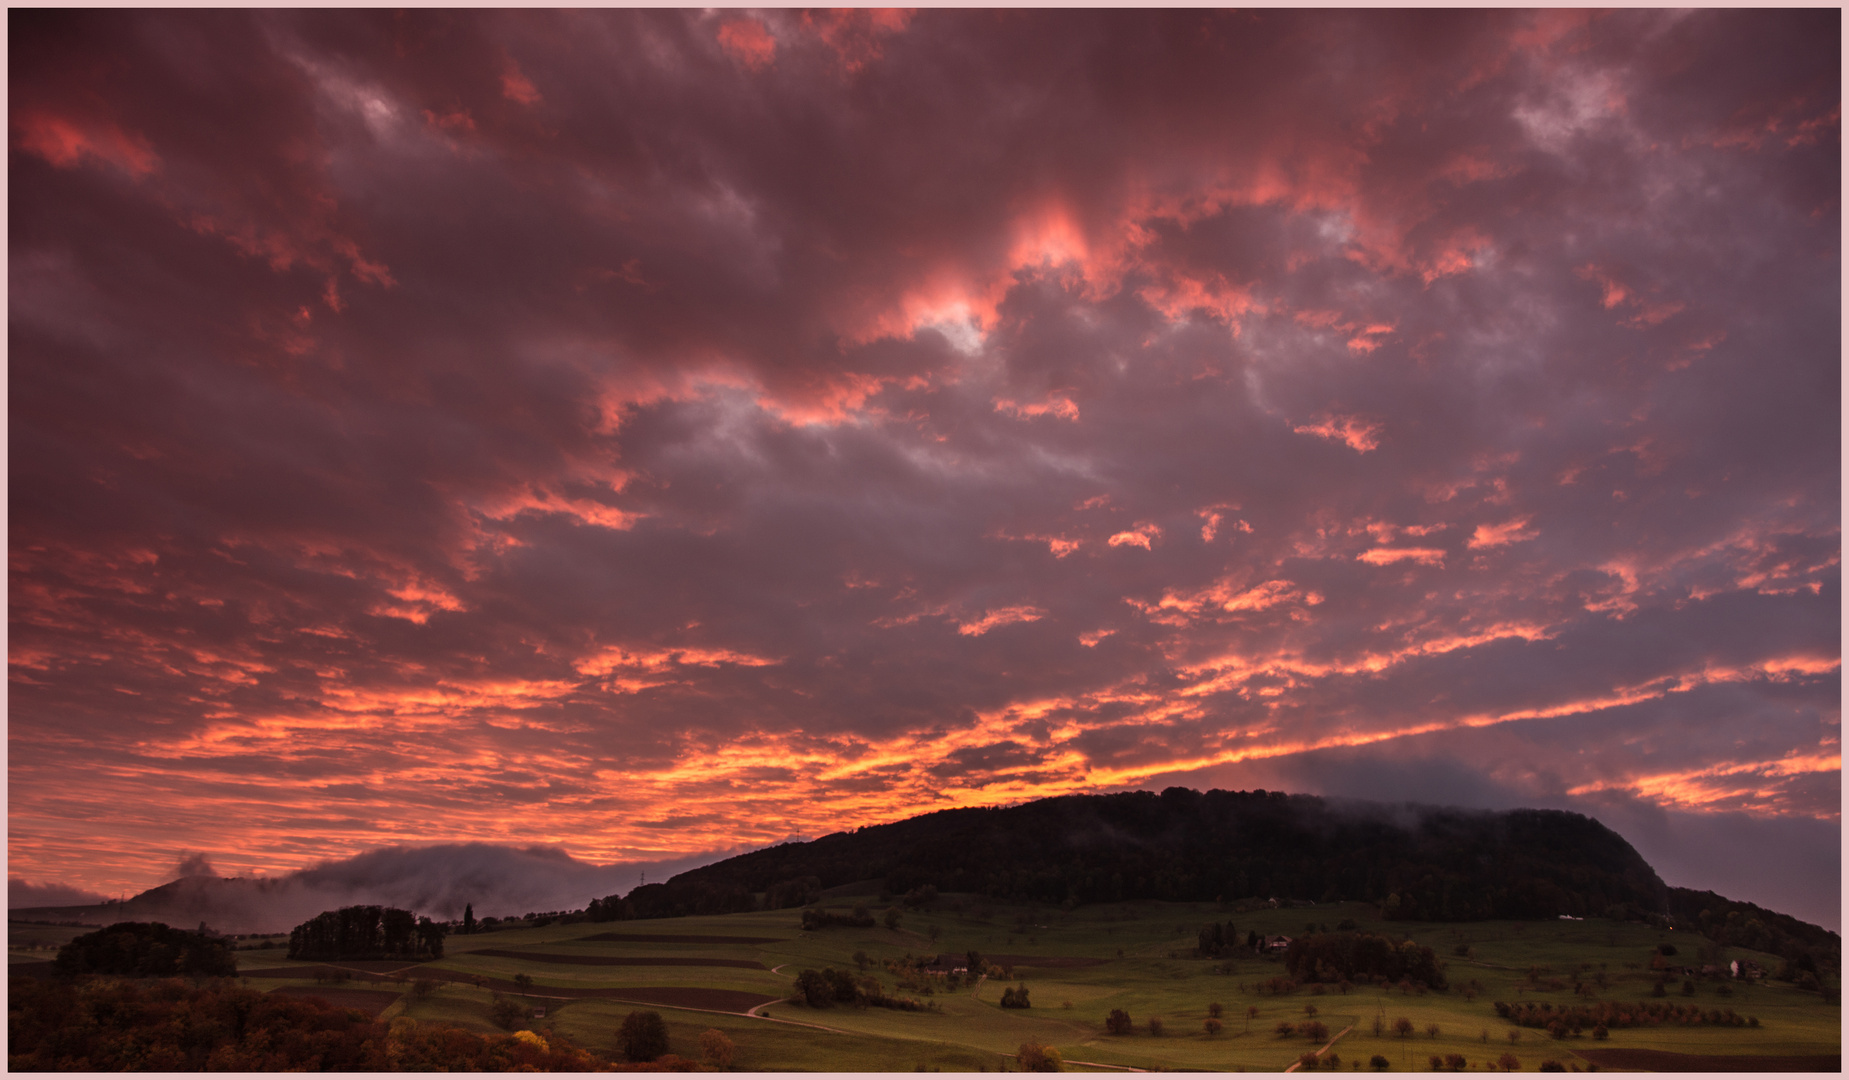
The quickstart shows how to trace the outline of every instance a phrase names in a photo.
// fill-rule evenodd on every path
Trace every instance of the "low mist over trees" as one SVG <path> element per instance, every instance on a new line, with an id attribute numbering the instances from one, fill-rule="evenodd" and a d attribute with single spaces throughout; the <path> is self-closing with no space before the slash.
<path id="1" fill-rule="evenodd" d="M 447 928 L 425 917 L 421 919 L 404 910 L 377 906 L 353 906 L 323 913 L 293 929 L 290 935 L 288 958 L 294 960 L 440 959 Z"/>

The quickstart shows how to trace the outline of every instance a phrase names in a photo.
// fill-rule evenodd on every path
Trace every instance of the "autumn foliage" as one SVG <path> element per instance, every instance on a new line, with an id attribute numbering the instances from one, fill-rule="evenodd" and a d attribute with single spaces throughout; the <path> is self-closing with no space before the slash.
<path id="1" fill-rule="evenodd" d="M 389 1026 L 357 1010 L 336 1008 L 316 999 L 259 992 L 227 979 L 192 987 L 177 979 L 147 984 L 109 978 L 44 981 L 22 976 L 10 982 L 8 1071 L 572 1071 L 610 1071 L 613 1066 L 557 1037 L 524 1031 L 511 1036 L 484 1035 L 444 1025 L 399 1021 Z"/>

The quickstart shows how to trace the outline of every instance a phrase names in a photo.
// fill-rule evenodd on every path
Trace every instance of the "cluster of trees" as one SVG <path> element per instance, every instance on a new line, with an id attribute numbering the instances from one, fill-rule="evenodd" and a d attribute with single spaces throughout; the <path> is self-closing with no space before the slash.
<path id="1" fill-rule="evenodd" d="M 1493 1002 L 1497 1015 L 1519 1026 L 1547 1029 L 1557 1036 L 1593 1029 L 1597 1037 L 1604 1038 L 1602 1032 L 1612 1028 L 1653 1027 L 1668 1024 L 1689 1026 L 1759 1027 L 1758 1017 L 1739 1016 L 1731 1008 L 1705 1010 L 1698 1006 L 1664 1002 L 1634 1003 L 1600 1002 L 1590 1004 L 1560 1005 L 1544 1002 L 1505 1003 Z"/>
<path id="2" fill-rule="evenodd" d="M 291 930 L 287 957 L 294 960 L 440 959 L 447 927 L 426 917 L 420 918 L 407 911 L 373 905 L 361 905 L 325 912 Z"/>
<path id="3" fill-rule="evenodd" d="M 237 970 L 231 942 L 214 936 L 175 929 L 163 923 L 121 922 L 74 939 L 62 947 L 53 963 L 61 975 L 108 974 L 155 978 L 177 976 L 207 977 L 235 975 Z"/>
<path id="4" fill-rule="evenodd" d="M 1611 909 L 1663 912 L 1667 889 L 1646 862 L 1620 836 L 1582 815 L 1553 811 L 1495 812 L 1424 808 L 1406 814 L 1273 792 L 1196 791 L 1172 787 L 1161 793 L 1067 796 L 1012 807 L 951 810 L 753 852 L 681 874 L 664 883 L 641 886 L 613 905 L 608 897 L 597 906 L 609 918 L 646 918 L 741 911 L 813 902 L 789 883 L 814 881 L 814 891 L 878 876 L 892 895 L 925 887 L 1061 905 L 1145 899 L 1191 901 L 1272 896 L 1322 901 L 1357 899 L 1380 903 L 1390 918 L 1442 921 L 1599 915 Z"/>
<path id="5" fill-rule="evenodd" d="M 1019 984 L 1015 987 L 1004 989 L 1000 1001 L 1000 1008 L 1010 1008 L 1026 1009 L 1031 1008 L 1028 989 L 1023 984 Z"/>
<path id="6" fill-rule="evenodd" d="M 1365 932 L 1336 931 L 1294 938 L 1285 950 L 1284 962 L 1289 971 L 1300 980 L 1333 983 L 1359 978 L 1395 982 L 1405 980 L 1444 990 L 1446 983 L 1433 949 L 1409 940 L 1397 942 L 1387 937 Z"/>
<path id="7" fill-rule="evenodd" d="M 801 924 L 803 930 L 818 930 L 833 926 L 845 926 L 863 928 L 875 926 L 875 920 L 866 905 L 856 905 L 850 914 L 842 914 L 817 907 L 805 908 L 802 913 Z"/>
<path id="8" fill-rule="evenodd" d="M 794 979 L 795 995 L 810 1007 L 823 1008 L 838 1004 L 866 1007 L 870 1006 L 909 1011 L 921 1011 L 926 1007 L 916 1000 L 887 994 L 878 978 L 870 976 L 857 977 L 849 971 L 826 968 L 819 971 L 804 968 Z"/>
<path id="9" fill-rule="evenodd" d="M 1197 950 L 1200 956 L 1215 958 L 1221 957 L 1243 945 L 1250 949 L 1256 941 L 1257 935 L 1252 933 L 1249 941 L 1241 943 L 1233 923 L 1210 923 L 1202 927 L 1199 933 Z"/>
<path id="10" fill-rule="evenodd" d="M 1746 902 L 1732 901 L 1712 892 L 1673 887 L 1670 891 L 1670 911 L 1680 925 L 1695 927 L 1717 945 L 1732 946 L 1779 955 L 1784 961 L 1778 977 L 1798 981 L 1805 972 L 1813 976 L 1812 983 L 1833 978 L 1840 982 L 1841 936 L 1821 927 Z"/>
<path id="11" fill-rule="evenodd" d="M 445 1025 L 378 1023 L 356 1010 L 334 1008 L 319 1000 L 264 994 L 224 979 L 193 987 L 176 980 L 144 985 L 115 979 L 45 980 L 14 979 L 9 1000 L 9 1071 L 214 1071 L 255 1072 L 300 1071 L 606 1071 L 610 1066 L 559 1037 L 481 1035 Z"/>

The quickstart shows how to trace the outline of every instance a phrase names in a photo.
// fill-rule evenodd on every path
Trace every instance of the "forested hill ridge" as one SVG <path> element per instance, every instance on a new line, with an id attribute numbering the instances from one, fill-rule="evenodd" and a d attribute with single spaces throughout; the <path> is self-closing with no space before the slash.
<path id="1" fill-rule="evenodd" d="M 1274 792 L 1197 791 L 1175 787 L 1163 791 L 1050 798 L 1011 807 L 949 810 L 740 855 L 593 903 L 591 918 L 651 918 L 801 905 L 834 886 L 876 878 L 892 896 L 922 887 L 1066 905 L 1141 899 L 1232 902 L 1246 898 L 1312 901 L 1360 900 L 1378 904 L 1388 918 L 1439 921 L 1596 916 L 1695 923 L 1705 911 L 1714 929 L 1764 937 L 1758 948 L 1797 939 L 1811 949 L 1841 955 L 1838 935 L 1794 919 L 1706 893 L 1670 888 L 1623 837 L 1583 814 L 1546 810 L 1487 811 L 1343 801 Z"/>

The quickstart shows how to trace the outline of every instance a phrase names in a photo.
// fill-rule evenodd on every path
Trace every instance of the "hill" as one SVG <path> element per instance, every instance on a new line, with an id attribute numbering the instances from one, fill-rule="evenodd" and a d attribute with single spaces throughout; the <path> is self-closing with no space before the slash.
<path id="1" fill-rule="evenodd" d="M 1840 955 L 1839 936 L 1798 920 L 1714 895 L 1669 887 L 1623 837 L 1583 814 L 1544 810 L 1486 811 L 1342 801 L 1265 791 L 1169 790 L 1058 797 L 1012 807 L 956 809 L 778 846 L 720 861 L 594 904 L 593 918 L 646 918 L 733 912 L 814 902 L 826 889 L 874 877 L 894 897 L 922 887 L 1067 906 L 1141 899 L 1176 901 L 1367 901 L 1390 919 L 1452 922 L 1598 916 L 1659 922 L 1703 923 L 1718 934 L 1731 925 L 1739 943 L 1777 953 L 1800 949 Z"/>

